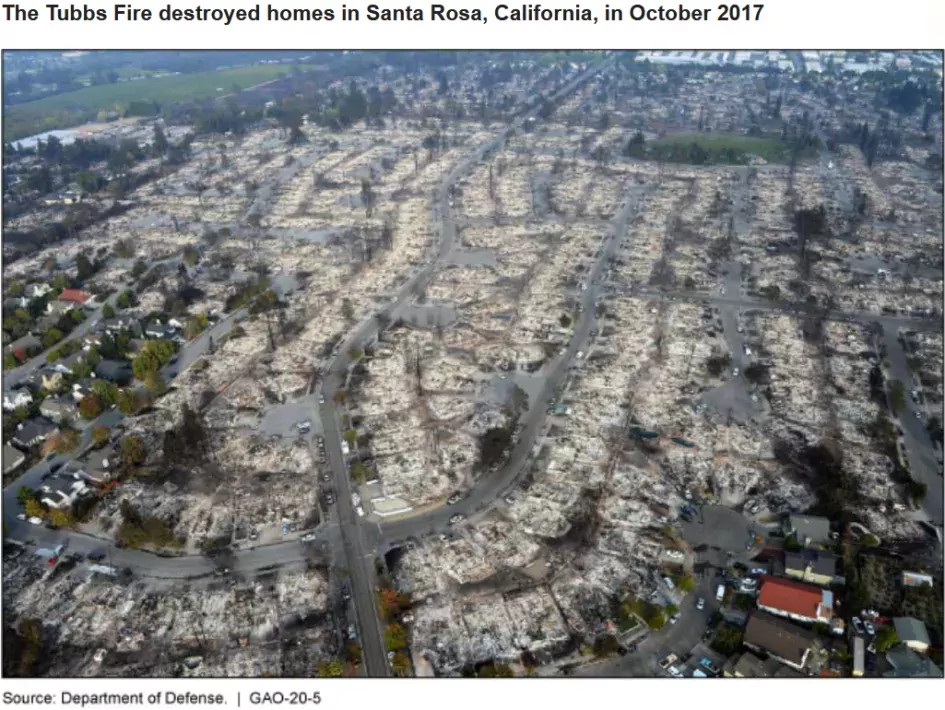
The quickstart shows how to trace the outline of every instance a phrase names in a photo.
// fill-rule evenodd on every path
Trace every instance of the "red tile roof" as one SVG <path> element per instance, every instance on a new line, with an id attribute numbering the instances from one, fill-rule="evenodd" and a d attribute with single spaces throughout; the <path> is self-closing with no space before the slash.
<path id="1" fill-rule="evenodd" d="M 777 578 L 765 577 L 758 598 L 758 605 L 775 609 L 799 616 L 814 619 L 819 618 L 818 611 L 823 599 L 823 593 L 821 589 L 814 586 Z"/>
<path id="2" fill-rule="evenodd" d="M 66 301 L 78 303 L 84 303 L 89 300 L 90 295 L 79 290 L 73 289 L 64 289 L 61 293 L 58 299 L 60 301 Z"/>

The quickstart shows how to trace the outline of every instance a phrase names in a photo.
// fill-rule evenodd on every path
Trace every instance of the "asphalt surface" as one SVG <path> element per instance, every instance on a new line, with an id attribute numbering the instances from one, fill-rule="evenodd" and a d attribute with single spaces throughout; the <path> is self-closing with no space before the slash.
<path id="1" fill-rule="evenodd" d="M 934 525 L 943 526 L 943 479 L 941 473 L 941 467 L 936 460 L 934 443 L 926 428 L 924 419 L 918 419 L 915 415 L 916 409 L 911 397 L 906 395 L 906 409 L 898 417 L 899 425 L 903 432 L 903 441 L 911 473 L 914 479 L 926 484 L 927 492 L 922 504 L 922 510 Z M 905 354 L 898 340 L 898 328 L 884 323 L 883 328 L 883 337 L 890 366 L 892 379 L 901 381 L 904 385 L 907 393 L 916 388 L 908 366 Z"/>

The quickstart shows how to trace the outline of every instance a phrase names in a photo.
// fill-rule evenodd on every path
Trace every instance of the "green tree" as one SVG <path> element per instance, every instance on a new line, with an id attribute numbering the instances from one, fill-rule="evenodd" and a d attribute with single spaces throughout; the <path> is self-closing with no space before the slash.
<path id="1" fill-rule="evenodd" d="M 344 440 L 353 448 L 357 441 L 357 431 L 354 429 L 348 429 L 344 431 L 343 436 Z"/>
<path id="2" fill-rule="evenodd" d="M 16 368 L 18 364 L 15 357 L 12 353 L 7 353 L 3 358 L 3 368 L 8 371 Z"/>
<path id="3" fill-rule="evenodd" d="M 344 665 L 339 659 L 333 659 L 319 665 L 317 673 L 317 676 L 321 678 L 331 678 L 342 677 L 344 674 Z"/>
<path id="4" fill-rule="evenodd" d="M 111 305 L 106 303 L 102 309 L 102 318 L 106 319 L 110 319 L 116 317 L 116 311 Z"/>
<path id="5" fill-rule="evenodd" d="M 110 430 L 108 427 L 101 425 L 96 425 L 92 427 L 91 434 L 93 443 L 97 446 L 102 446 L 109 440 Z"/>
<path id="6" fill-rule="evenodd" d="M 44 518 L 46 514 L 46 510 L 42 504 L 36 499 L 29 499 L 24 505 L 25 516 L 29 517 Z"/>
<path id="7" fill-rule="evenodd" d="M 904 384 L 899 380 L 892 380 L 890 383 L 889 395 L 890 399 L 890 405 L 894 414 L 898 414 L 904 410 L 906 406 L 906 392 Z"/>
<path id="8" fill-rule="evenodd" d="M 658 631 L 664 627 L 667 621 L 666 615 L 660 607 L 654 606 L 650 606 L 647 610 L 644 620 L 650 628 Z"/>
<path id="9" fill-rule="evenodd" d="M 184 247 L 182 258 L 184 262 L 189 266 L 194 266 L 200 261 L 200 253 L 195 247 L 191 246 Z"/>
<path id="10" fill-rule="evenodd" d="M 79 405 L 80 415 L 87 420 L 93 420 L 101 414 L 103 410 L 102 404 L 98 397 L 94 394 L 87 394 L 81 401 Z"/>
<path id="11" fill-rule="evenodd" d="M 63 428 L 59 433 L 52 436 L 47 440 L 46 446 L 57 453 L 62 454 L 68 453 L 76 449 L 80 442 L 80 435 L 77 430 L 69 428 Z"/>
<path id="12" fill-rule="evenodd" d="M 670 603 L 666 605 L 666 610 L 665 612 L 666 616 L 671 617 L 675 615 L 679 611 L 679 607 L 674 603 Z"/>
<path id="13" fill-rule="evenodd" d="M 694 582 L 692 576 L 687 575 L 679 577 L 676 581 L 676 585 L 682 592 L 687 593 L 691 592 L 694 587 Z"/>
<path id="14" fill-rule="evenodd" d="M 407 631 L 405 627 L 397 623 L 391 623 L 385 629 L 384 634 L 385 644 L 388 651 L 397 651 L 407 648 L 408 643 L 407 638 Z"/>
<path id="15" fill-rule="evenodd" d="M 113 383 L 103 380 L 95 380 L 92 385 L 92 391 L 99 399 L 103 407 L 110 407 L 118 403 L 119 388 Z"/>
<path id="16" fill-rule="evenodd" d="M 728 624 L 723 624 L 718 627 L 712 646 L 714 649 L 726 656 L 734 654 L 741 646 L 743 638 L 743 633 L 738 627 Z"/>
<path id="17" fill-rule="evenodd" d="M 367 479 L 368 469 L 362 462 L 355 462 L 350 467 L 350 478 L 359 484 L 363 483 Z"/>
<path id="18" fill-rule="evenodd" d="M 875 639 L 875 647 L 878 653 L 883 653 L 900 642 L 898 635 L 894 627 L 886 625 L 880 628 L 877 632 Z"/>
<path id="19" fill-rule="evenodd" d="M 151 396 L 155 398 L 162 396 L 167 390 L 167 386 L 165 381 L 159 371 L 152 371 L 145 377 L 145 387 Z"/>
<path id="20" fill-rule="evenodd" d="M 391 666 L 396 676 L 401 677 L 406 677 L 410 676 L 412 670 L 412 666 L 408 655 L 402 651 L 398 651 L 393 657 L 391 661 Z"/>
<path id="21" fill-rule="evenodd" d="M 119 411 L 126 415 L 132 415 L 137 411 L 135 398 L 133 390 L 126 388 L 124 388 L 119 391 L 117 399 L 117 403 Z"/>
<path id="22" fill-rule="evenodd" d="M 43 334 L 42 343 L 44 348 L 49 348 L 62 340 L 63 334 L 58 328 L 50 328 Z"/>
<path id="23" fill-rule="evenodd" d="M 28 501 L 36 499 L 37 492 L 33 489 L 26 486 L 19 486 L 17 493 L 17 499 L 20 505 L 25 505 Z"/>
<path id="24" fill-rule="evenodd" d="M 120 294 L 116 301 L 116 304 L 119 308 L 124 309 L 130 308 L 133 304 L 131 293 L 129 291 L 125 291 Z"/>
<path id="25" fill-rule="evenodd" d="M 124 461 L 130 464 L 139 465 L 143 463 L 146 459 L 146 452 L 143 441 L 138 435 L 127 435 L 122 439 L 121 448 Z"/>
<path id="26" fill-rule="evenodd" d="M 49 519 L 52 524 L 61 528 L 72 527 L 75 525 L 75 520 L 70 510 L 55 509 L 49 510 Z"/>

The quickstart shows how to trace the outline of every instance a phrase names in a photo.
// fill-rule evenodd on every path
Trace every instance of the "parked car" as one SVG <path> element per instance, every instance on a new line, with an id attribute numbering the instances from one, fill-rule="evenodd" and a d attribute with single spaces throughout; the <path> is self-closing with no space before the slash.
<path id="1" fill-rule="evenodd" d="M 659 662 L 660 668 L 666 669 L 678 660 L 678 658 L 675 653 L 671 653 Z"/>
<path id="2" fill-rule="evenodd" d="M 341 589 L 342 598 L 346 601 L 351 599 L 350 585 L 348 581 L 344 581 L 342 584 Z"/>
<path id="3" fill-rule="evenodd" d="M 851 621 L 855 631 L 858 634 L 864 634 L 864 629 L 863 625 L 861 621 L 858 617 L 852 617 Z"/>
<path id="4" fill-rule="evenodd" d="M 696 607 L 699 610 L 703 610 L 705 606 L 705 599 L 700 597 L 697 602 Z"/>
<path id="5" fill-rule="evenodd" d="M 107 555 L 106 550 L 98 549 L 91 552 L 87 554 L 87 559 L 91 561 L 100 561 L 104 559 Z"/>
<path id="6" fill-rule="evenodd" d="M 675 666 L 669 666 L 668 671 L 672 677 L 679 678 L 683 677 L 683 673 Z"/>
<path id="7" fill-rule="evenodd" d="M 667 556 L 673 559 L 683 559 L 685 554 L 678 550 L 667 550 L 666 553 Z"/>
<path id="8" fill-rule="evenodd" d="M 314 532 L 310 532 L 303 535 L 300 539 L 304 542 L 310 542 L 315 540 L 316 536 Z"/>
<path id="9" fill-rule="evenodd" d="M 450 517 L 449 522 L 452 525 L 461 522 L 465 519 L 465 516 L 461 514 L 456 514 Z"/>
<path id="10" fill-rule="evenodd" d="M 874 625 L 869 621 L 864 619 L 863 625 L 867 634 L 871 636 L 874 636 L 876 632 Z"/>
<path id="11" fill-rule="evenodd" d="M 459 492 L 454 492 L 447 500 L 447 505 L 453 505 L 459 501 L 462 497 L 462 494 Z"/>
<path id="12" fill-rule="evenodd" d="M 670 617 L 669 622 L 671 624 L 675 624 L 681 617 L 681 612 L 676 612 L 675 614 Z"/>

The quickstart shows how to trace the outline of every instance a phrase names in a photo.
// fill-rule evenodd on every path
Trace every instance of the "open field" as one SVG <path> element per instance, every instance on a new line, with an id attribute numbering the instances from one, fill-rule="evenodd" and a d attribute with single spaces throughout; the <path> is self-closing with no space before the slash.
<path id="1" fill-rule="evenodd" d="M 752 156 L 757 156 L 768 162 L 785 162 L 789 160 L 790 154 L 787 144 L 776 138 L 755 137 L 728 133 L 687 133 L 668 136 L 653 142 L 649 146 L 648 154 L 655 158 L 661 153 L 669 162 L 693 162 L 705 164 L 747 164 Z"/>
<path id="2" fill-rule="evenodd" d="M 5 112 L 4 141 L 15 140 L 40 132 L 70 127 L 91 119 L 100 110 L 122 110 L 134 101 L 151 101 L 160 102 L 191 100 L 230 93 L 234 86 L 244 89 L 276 78 L 288 72 L 287 65 L 255 65 L 217 71 L 188 74 L 89 87 L 77 91 L 51 96 L 23 104 L 12 106 Z"/>

